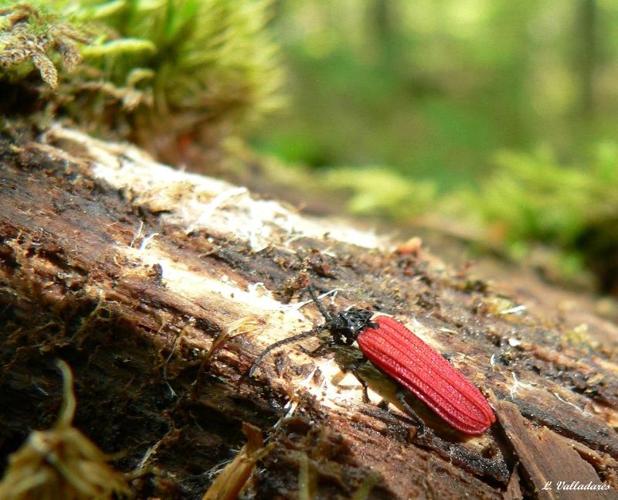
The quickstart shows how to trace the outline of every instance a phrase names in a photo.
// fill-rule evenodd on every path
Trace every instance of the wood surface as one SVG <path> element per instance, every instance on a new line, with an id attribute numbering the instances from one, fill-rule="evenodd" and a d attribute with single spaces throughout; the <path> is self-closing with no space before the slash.
<path id="1" fill-rule="evenodd" d="M 242 188 L 159 164 L 134 147 L 100 141 L 56 125 L 38 137 L 4 137 L 0 142 L 0 443 L 1 468 L 32 429 L 52 426 L 62 402 L 62 380 L 53 366 L 60 357 L 74 370 L 77 401 L 76 425 L 105 452 L 114 454 L 114 468 L 131 474 L 131 486 L 138 498 L 199 498 L 245 446 L 247 423 L 260 430 L 265 438 L 264 452 L 252 450 L 251 469 L 228 475 L 246 483 L 225 487 L 251 498 L 617 498 L 618 327 L 586 310 L 568 309 L 548 308 L 544 298 L 512 282 L 479 280 L 465 269 L 454 269 L 415 241 L 406 243 L 354 227 L 351 222 L 311 218 L 284 204 L 256 196 Z M 394 316 L 442 354 L 483 391 L 496 411 L 498 422 L 483 436 L 467 437 L 450 428 L 410 395 L 406 398 L 428 427 L 423 433 L 398 402 L 394 385 L 370 366 L 359 373 L 370 388 L 370 402 L 363 402 L 361 383 L 344 369 L 359 356 L 357 349 L 318 349 L 326 339 L 310 339 L 271 354 L 251 380 L 245 375 L 255 357 L 270 343 L 310 329 L 323 320 L 301 291 L 309 280 L 321 293 L 336 291 L 323 300 L 330 307 L 365 306 Z M 543 490 L 548 481 L 605 484 L 611 489 L 596 492 Z"/>

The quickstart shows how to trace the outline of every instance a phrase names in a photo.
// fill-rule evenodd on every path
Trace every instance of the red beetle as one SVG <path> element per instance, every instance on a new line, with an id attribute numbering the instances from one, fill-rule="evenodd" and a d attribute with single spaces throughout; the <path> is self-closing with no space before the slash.
<path id="1" fill-rule="evenodd" d="M 356 341 L 364 356 L 383 372 L 415 395 L 450 425 L 463 433 L 477 435 L 486 431 L 495 421 L 494 412 L 481 392 L 443 357 L 402 324 L 389 316 L 376 315 L 370 310 L 354 308 L 335 314 L 327 312 L 316 296 L 311 287 L 309 290 L 318 308 L 326 319 L 325 323 L 311 330 L 275 343 L 264 350 L 256 359 L 249 372 L 251 377 L 262 359 L 271 351 L 284 345 L 313 336 L 324 330 L 329 330 L 336 344 L 349 345 Z"/>

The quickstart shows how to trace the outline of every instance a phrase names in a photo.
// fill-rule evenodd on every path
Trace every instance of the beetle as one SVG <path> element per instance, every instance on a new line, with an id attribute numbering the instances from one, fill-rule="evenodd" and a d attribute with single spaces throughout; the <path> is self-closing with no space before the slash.
<path id="1" fill-rule="evenodd" d="M 484 433 L 495 421 L 495 414 L 487 401 L 478 388 L 436 351 L 401 323 L 391 317 L 368 310 L 353 307 L 338 313 L 332 313 L 326 310 L 317 297 L 313 288 L 308 289 L 314 302 L 325 319 L 324 323 L 311 330 L 271 344 L 256 358 L 249 372 L 251 378 L 261 361 L 272 351 L 287 344 L 317 335 L 320 331 L 329 330 L 334 343 L 340 345 L 351 345 L 356 341 L 365 358 L 372 362 L 378 369 L 415 395 L 452 427 L 466 434 L 477 435 Z"/>

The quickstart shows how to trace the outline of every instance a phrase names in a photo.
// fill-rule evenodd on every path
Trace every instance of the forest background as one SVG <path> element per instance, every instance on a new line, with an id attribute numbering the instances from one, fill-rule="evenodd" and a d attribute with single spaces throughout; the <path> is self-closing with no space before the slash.
<path id="1" fill-rule="evenodd" d="M 288 75 L 288 110 L 252 137 L 257 149 L 324 174 L 327 185 L 343 187 L 354 193 L 347 206 L 354 212 L 401 220 L 430 220 L 492 247 L 505 249 L 509 257 L 519 260 L 541 259 L 569 280 L 592 283 L 604 291 L 617 293 L 618 200 L 618 4 L 601 0 L 550 0 L 515 2 L 504 0 L 449 0 L 408 2 L 394 0 L 328 1 L 278 1 L 272 26 L 282 45 Z"/>
<path id="2" fill-rule="evenodd" d="M 3 118 L 30 113 L 45 105 L 48 117 L 67 119 L 97 135 L 132 140 L 166 162 L 228 177 L 261 192 L 283 198 L 291 191 L 302 191 L 289 201 L 312 208 L 311 198 L 337 212 L 343 195 L 348 212 L 400 228 L 431 228 L 457 236 L 475 249 L 534 266 L 561 283 L 618 295 L 618 5 L 610 0 L 438 0 L 276 0 L 72 0 L 21 2 L 0 0 L 0 58 Z M 241 163 L 250 173 L 237 174 Z M 266 181 L 250 179 L 259 173 Z"/>

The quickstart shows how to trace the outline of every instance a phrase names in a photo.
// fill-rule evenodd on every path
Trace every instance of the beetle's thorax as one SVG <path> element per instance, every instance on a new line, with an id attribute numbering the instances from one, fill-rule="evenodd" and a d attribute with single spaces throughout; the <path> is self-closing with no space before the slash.
<path id="1" fill-rule="evenodd" d="M 331 319 L 327 322 L 326 326 L 331 333 L 335 342 L 339 344 L 351 345 L 362 331 L 369 326 L 375 326 L 370 320 L 374 313 L 366 309 L 352 308 L 337 314 L 333 315 Z"/>

